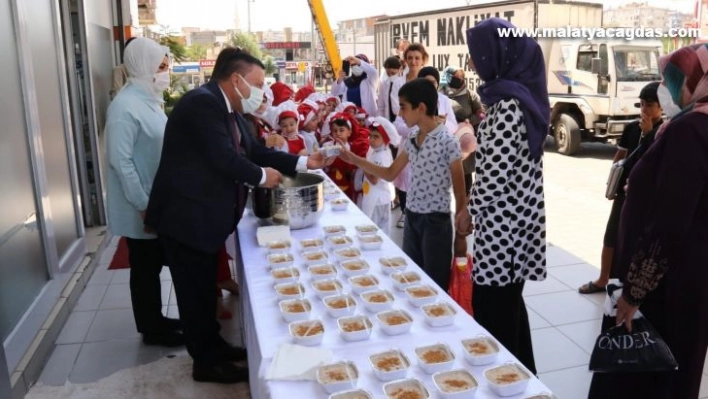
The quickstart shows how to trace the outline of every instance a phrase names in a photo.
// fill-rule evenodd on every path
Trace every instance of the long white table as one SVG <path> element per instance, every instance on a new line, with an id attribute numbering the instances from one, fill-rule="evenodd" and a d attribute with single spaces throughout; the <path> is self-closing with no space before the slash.
<path id="1" fill-rule="evenodd" d="M 403 252 L 394 242 L 383 234 L 384 242 L 380 250 L 362 251 L 363 257 L 371 267 L 370 272 L 380 280 L 379 288 L 387 289 L 395 295 L 394 307 L 405 310 L 414 317 L 414 322 L 410 332 L 404 335 L 388 336 L 376 326 L 374 314 L 366 310 L 362 301 L 357 295 L 357 314 L 367 315 L 375 325 L 369 341 L 345 342 L 339 335 L 335 319 L 329 317 L 323 304 L 310 286 L 311 280 L 300 254 L 299 240 L 309 238 L 324 238 L 323 225 L 343 225 L 359 249 L 355 226 L 372 223 L 352 202 L 346 211 L 333 211 L 327 202 L 320 222 L 309 228 L 291 231 L 295 266 L 299 268 L 307 297 L 313 305 L 312 317 L 321 319 L 325 326 L 325 335 L 320 347 L 334 351 L 334 361 L 345 359 L 356 362 L 360 374 L 358 387 L 367 389 L 377 397 L 381 396 L 383 383 L 374 376 L 368 361 L 369 355 L 393 348 L 403 351 L 412 363 L 407 376 L 416 378 L 424 384 L 434 398 L 438 395 L 430 375 L 424 373 L 416 363 L 414 348 L 437 343 L 447 343 L 456 356 L 454 368 L 465 368 L 475 376 L 480 384 L 475 398 L 496 398 L 489 388 L 483 376 L 483 371 L 496 365 L 517 360 L 502 346 L 500 356 L 493 365 L 473 367 L 463 358 L 461 340 L 482 334 L 490 335 L 440 288 L 438 300 L 446 302 L 455 308 L 457 312 L 454 324 L 446 327 L 430 327 L 425 321 L 421 310 L 409 304 L 404 293 L 395 289 L 391 278 L 383 273 L 378 260 L 383 256 L 402 256 L 408 261 L 408 270 L 416 271 L 423 279 L 422 283 L 435 286 L 434 282 L 416 265 Z M 273 357 L 281 343 L 291 343 L 292 339 L 288 332 L 288 324 L 281 317 L 273 280 L 266 260 L 267 249 L 258 246 L 256 236 L 258 220 L 248 211 L 239 224 L 236 237 L 237 245 L 236 267 L 241 290 L 241 312 L 245 341 L 249 353 L 250 387 L 253 399 L 275 398 L 327 398 L 328 394 L 315 381 L 266 381 L 265 376 Z M 509 398 L 521 398 L 550 390 L 533 377 L 525 393 Z M 352 291 L 346 278 L 339 268 L 337 278 L 342 282 L 345 291 Z M 336 264 L 332 251 L 328 250 L 332 263 Z"/>

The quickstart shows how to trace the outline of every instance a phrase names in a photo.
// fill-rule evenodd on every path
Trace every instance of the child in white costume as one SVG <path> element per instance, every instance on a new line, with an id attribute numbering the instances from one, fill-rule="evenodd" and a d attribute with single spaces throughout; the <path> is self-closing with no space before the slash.
<path id="1" fill-rule="evenodd" d="M 363 195 L 361 206 L 362 210 L 384 233 L 389 234 L 389 230 L 391 210 L 390 204 L 394 196 L 393 187 L 391 183 L 372 175 L 364 173 L 364 180 L 362 189 Z M 393 124 L 384 117 L 376 117 L 369 127 L 370 135 L 370 146 L 366 158 L 369 162 L 386 168 L 392 164 L 393 158 L 389 146 L 390 142 L 397 146 L 400 138 Z"/>

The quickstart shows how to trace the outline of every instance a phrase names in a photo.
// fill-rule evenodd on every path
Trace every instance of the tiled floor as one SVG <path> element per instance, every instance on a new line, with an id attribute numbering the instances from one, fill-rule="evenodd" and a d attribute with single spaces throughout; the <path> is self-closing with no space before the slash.
<path id="1" fill-rule="evenodd" d="M 184 350 L 171 350 L 144 346 L 135 330 L 131 309 L 128 281 L 129 274 L 127 270 L 107 271 L 117 241 L 115 237 L 102 256 L 100 264 L 57 340 L 55 349 L 47 364 L 39 381 L 40 385 L 64 385 L 67 381 L 76 384 L 94 382 L 118 371 L 144 365 L 172 355 L 186 355 Z M 585 397 L 590 383 L 591 375 L 587 370 L 590 353 L 599 329 L 603 294 L 584 296 L 576 293 L 576 287 L 597 275 L 597 269 L 559 248 L 551 245 L 548 250 L 549 277 L 545 282 L 528 282 L 524 294 L 529 312 L 535 356 L 540 377 L 561 399 L 580 399 Z M 165 269 L 162 276 L 164 312 L 173 317 L 178 317 L 169 272 Z M 234 320 L 223 324 L 222 332 L 231 342 L 239 342 L 238 315 Z M 704 378 L 700 398 L 708 398 L 708 378 Z M 392 227 L 391 236 L 399 244 L 402 230 Z M 227 298 L 227 305 L 236 310 L 235 300 Z M 708 377 L 708 361 L 704 372 Z M 395 224 L 397 218 L 393 216 L 391 224 Z"/>

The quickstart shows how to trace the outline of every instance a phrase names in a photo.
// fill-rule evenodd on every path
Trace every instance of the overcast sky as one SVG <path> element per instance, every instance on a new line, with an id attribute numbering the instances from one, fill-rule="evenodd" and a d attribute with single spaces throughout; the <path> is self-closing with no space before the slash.
<path id="1" fill-rule="evenodd" d="M 157 19 L 159 24 L 178 30 L 183 27 L 199 27 L 209 29 L 234 29 L 238 23 L 243 31 L 248 29 L 247 0 L 162 0 L 157 2 Z M 435 9 L 442 9 L 467 5 L 468 0 L 356 0 L 352 1 L 342 0 L 324 0 L 325 8 L 334 29 L 337 21 L 384 14 L 395 15 Z M 291 27 L 296 31 L 305 31 L 311 28 L 310 12 L 306 0 L 254 0 L 250 3 L 251 31 L 280 30 L 285 27 Z M 651 5 L 669 8 L 692 13 L 694 9 L 694 0 L 648 0 Z M 605 0 L 604 4 L 617 4 L 630 2 L 625 0 Z M 488 2 L 471 0 L 471 4 L 482 4 Z"/>

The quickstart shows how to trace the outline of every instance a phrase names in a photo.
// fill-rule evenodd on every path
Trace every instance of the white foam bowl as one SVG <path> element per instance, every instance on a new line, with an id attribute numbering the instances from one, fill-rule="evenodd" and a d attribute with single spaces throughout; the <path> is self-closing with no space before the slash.
<path id="1" fill-rule="evenodd" d="M 370 269 L 369 263 L 364 260 L 358 259 L 353 260 L 341 261 L 340 265 L 345 275 L 350 276 L 354 276 L 361 275 L 369 273 Z"/>
<path id="2" fill-rule="evenodd" d="M 319 384 L 330 394 L 345 390 L 349 390 L 356 387 L 358 382 L 359 373 L 355 363 L 348 361 L 342 361 L 334 363 L 326 364 L 319 367 L 316 372 L 316 378 Z M 345 381 L 339 381 L 333 378 L 328 377 L 328 372 L 335 372 L 339 374 L 343 373 L 351 378 Z"/>
<path id="3" fill-rule="evenodd" d="M 433 374 L 433 380 L 440 397 L 444 399 L 474 399 L 479 384 L 477 380 L 471 373 L 464 369 L 456 369 L 454 370 L 444 371 Z M 468 387 L 464 388 L 455 387 L 451 389 L 446 386 L 445 381 L 448 379 L 453 379 L 458 381 L 463 380 L 468 383 Z"/>
<path id="4" fill-rule="evenodd" d="M 342 284 L 336 279 L 324 279 L 322 280 L 317 280 L 312 282 L 312 287 L 315 292 L 320 299 L 328 296 L 342 294 L 343 290 Z M 321 290 L 322 286 L 330 283 L 335 284 L 336 290 Z"/>
<path id="5" fill-rule="evenodd" d="M 302 336 L 298 336 L 297 331 L 304 325 L 307 329 L 313 324 L 319 323 L 324 330 L 324 325 L 320 320 L 315 319 L 315 320 L 296 321 L 289 324 L 289 332 L 295 343 L 306 346 L 311 346 L 318 345 L 322 342 L 324 335 L 324 331 L 322 331 L 314 335 Z"/>
<path id="6" fill-rule="evenodd" d="M 303 252 L 315 251 L 320 250 L 324 247 L 324 240 L 317 238 L 311 238 L 307 239 L 300 240 L 300 247 Z"/>
<path id="7" fill-rule="evenodd" d="M 543 392 L 539 393 L 530 395 L 532 396 L 527 396 L 522 399 L 559 399 L 557 396 L 551 393 L 547 392 Z"/>
<path id="8" fill-rule="evenodd" d="M 438 343 L 438 344 L 415 348 L 415 353 L 419 364 L 422 370 L 428 374 L 432 374 L 451 369 L 455 361 L 455 356 L 451 349 L 446 344 Z M 429 363 L 425 361 L 425 354 L 430 351 L 440 351 L 444 353 L 448 360 L 434 363 Z"/>
<path id="9" fill-rule="evenodd" d="M 270 254 L 266 257 L 270 268 L 272 269 L 292 266 L 294 262 L 294 257 L 289 253 L 278 253 L 274 254 Z"/>
<path id="10" fill-rule="evenodd" d="M 405 378 L 410 367 L 410 362 L 404 353 L 396 349 L 370 355 L 368 359 L 374 374 L 380 381 L 386 382 Z M 377 363 L 383 359 L 388 358 L 392 358 L 397 357 L 401 364 L 400 368 L 388 370 L 378 367 Z"/>
<path id="11" fill-rule="evenodd" d="M 425 387 L 419 380 L 415 379 L 406 379 L 404 380 L 392 381 L 388 383 L 383 386 L 383 391 L 387 399 L 397 399 L 394 393 L 401 389 L 411 390 L 415 390 L 420 394 L 423 399 L 429 399 L 430 395 L 428 391 Z"/>
<path id="12" fill-rule="evenodd" d="M 346 234 L 346 229 L 344 226 L 340 225 L 331 225 L 329 226 L 324 226 L 323 229 L 325 236 L 327 237 L 335 235 L 341 235 Z"/>
<path id="13" fill-rule="evenodd" d="M 271 274 L 277 284 L 285 283 L 289 283 L 298 281 L 300 276 L 300 272 L 297 268 L 293 267 L 284 267 L 282 268 L 272 269 Z"/>
<path id="14" fill-rule="evenodd" d="M 288 283 L 278 284 L 274 287 L 276 291 L 278 298 L 282 300 L 291 299 L 296 299 L 303 298 L 305 294 L 305 288 L 301 283 L 295 282 L 293 283 Z M 298 288 L 298 293 L 288 293 L 284 292 L 285 290 L 292 291 L 288 289 L 294 287 Z"/>
<path id="15" fill-rule="evenodd" d="M 434 287 L 427 285 L 416 285 L 405 288 L 406 295 L 410 304 L 415 307 L 420 307 L 425 304 L 432 303 L 436 301 L 438 296 L 438 291 Z M 415 294 L 421 292 L 427 292 L 431 294 L 427 296 L 418 296 Z"/>
<path id="16" fill-rule="evenodd" d="M 413 317 L 408 313 L 402 310 L 389 310 L 375 314 L 381 329 L 388 335 L 392 336 L 405 334 L 409 332 L 413 324 Z M 397 317 L 401 316 L 407 319 L 409 321 L 399 324 L 389 324 L 388 318 L 393 317 Z"/>
<path id="17" fill-rule="evenodd" d="M 345 235 L 333 235 L 326 238 L 326 240 L 330 248 L 334 249 L 347 248 L 353 246 L 353 240 L 349 236 Z"/>
<path id="18" fill-rule="evenodd" d="M 303 252 L 302 256 L 305 263 L 307 266 L 313 265 L 327 263 L 329 258 L 328 253 L 323 250 L 319 250 L 317 251 L 313 251 Z"/>
<path id="19" fill-rule="evenodd" d="M 404 271 L 407 267 L 407 262 L 405 258 L 399 257 L 383 257 L 379 259 L 382 270 L 384 274 L 390 275 L 396 272 L 400 272 Z"/>
<path id="20" fill-rule="evenodd" d="M 346 211 L 348 207 L 349 202 L 350 201 L 346 199 L 341 197 L 330 200 L 331 209 L 334 211 Z"/>
<path id="21" fill-rule="evenodd" d="M 378 289 L 379 281 L 376 277 L 370 274 L 365 274 L 363 275 L 357 275 L 349 277 L 348 280 L 355 294 L 360 294 L 367 291 Z M 362 285 L 362 283 L 368 281 L 374 282 L 374 285 Z"/>
<path id="22" fill-rule="evenodd" d="M 279 303 L 280 312 L 284 320 L 289 323 L 296 321 L 306 320 L 310 318 L 312 308 L 309 300 L 305 299 L 292 299 L 288 300 L 284 300 Z M 289 306 L 295 304 L 301 304 L 305 308 L 305 312 L 293 312 L 289 310 Z"/>
<path id="23" fill-rule="evenodd" d="M 335 266 L 326 262 L 325 264 L 319 264 L 313 265 L 308 267 L 308 271 L 312 280 L 316 280 L 329 279 L 335 278 L 337 274 L 337 270 Z"/>
<path id="24" fill-rule="evenodd" d="M 266 244 L 269 254 L 284 253 L 288 253 L 291 249 L 291 242 L 287 240 L 277 240 L 275 241 L 271 241 Z"/>
<path id="25" fill-rule="evenodd" d="M 358 259 L 362 256 L 361 251 L 356 248 L 350 248 L 342 248 L 334 250 L 334 253 L 338 261 L 344 261 Z"/>
<path id="26" fill-rule="evenodd" d="M 370 235 L 358 236 L 359 244 L 360 242 L 360 247 L 364 250 L 378 250 L 382 247 L 383 241 L 383 237 L 373 234 L 375 235 Z"/>
<path id="27" fill-rule="evenodd" d="M 357 306 L 357 302 L 351 295 L 345 294 L 340 295 L 335 295 L 324 297 L 322 300 L 326 308 L 329 315 L 334 318 L 338 318 L 352 315 L 356 312 Z M 343 301 L 346 306 L 342 308 L 338 308 L 333 305 L 338 304 Z"/>
<path id="28" fill-rule="evenodd" d="M 328 399 L 374 399 L 374 396 L 368 391 L 364 389 L 355 389 L 353 390 L 348 390 L 335 393 L 330 395 Z"/>
<path id="29" fill-rule="evenodd" d="M 488 383 L 490 389 L 496 394 L 504 397 L 517 395 L 523 393 L 526 389 L 530 381 L 531 375 L 523 366 L 515 363 L 508 363 L 485 370 L 483 374 Z M 518 381 L 506 383 L 498 382 L 494 377 L 495 374 L 500 373 L 507 375 L 511 372 L 519 373 L 520 378 Z"/>
<path id="30" fill-rule="evenodd" d="M 476 366 L 488 365 L 496 362 L 499 354 L 499 347 L 495 339 L 490 336 L 482 335 L 476 337 L 462 340 L 463 353 L 465 358 L 471 365 Z"/>
<path id="31" fill-rule="evenodd" d="M 361 294 L 361 297 L 367 310 L 371 312 L 376 313 L 388 310 L 393 307 L 394 297 L 389 291 L 385 290 L 380 290 L 376 290 L 366 291 Z M 386 302 L 381 302 L 376 301 L 373 299 L 378 299 L 382 295 L 386 297 Z"/>
<path id="32" fill-rule="evenodd" d="M 361 315 L 342 317 L 336 320 L 341 335 L 344 340 L 352 342 L 357 341 L 368 340 L 373 329 L 373 324 L 367 316 Z M 347 324 L 355 322 L 363 324 L 366 328 L 362 330 L 350 331 L 345 330 Z"/>
<path id="33" fill-rule="evenodd" d="M 365 225 L 359 225 L 355 226 L 355 230 L 356 230 L 358 235 L 362 236 L 369 235 L 376 235 L 379 230 L 378 226 L 372 224 L 369 224 Z"/>
<path id="34" fill-rule="evenodd" d="M 457 311 L 446 302 L 433 302 L 435 303 L 426 304 L 421 306 L 426 323 L 432 327 L 440 327 L 452 325 L 454 321 Z"/>
<path id="35" fill-rule="evenodd" d="M 422 280 L 420 275 L 416 272 L 412 271 L 404 272 L 397 272 L 390 274 L 395 288 L 400 291 L 404 291 L 408 287 L 421 284 Z"/>

